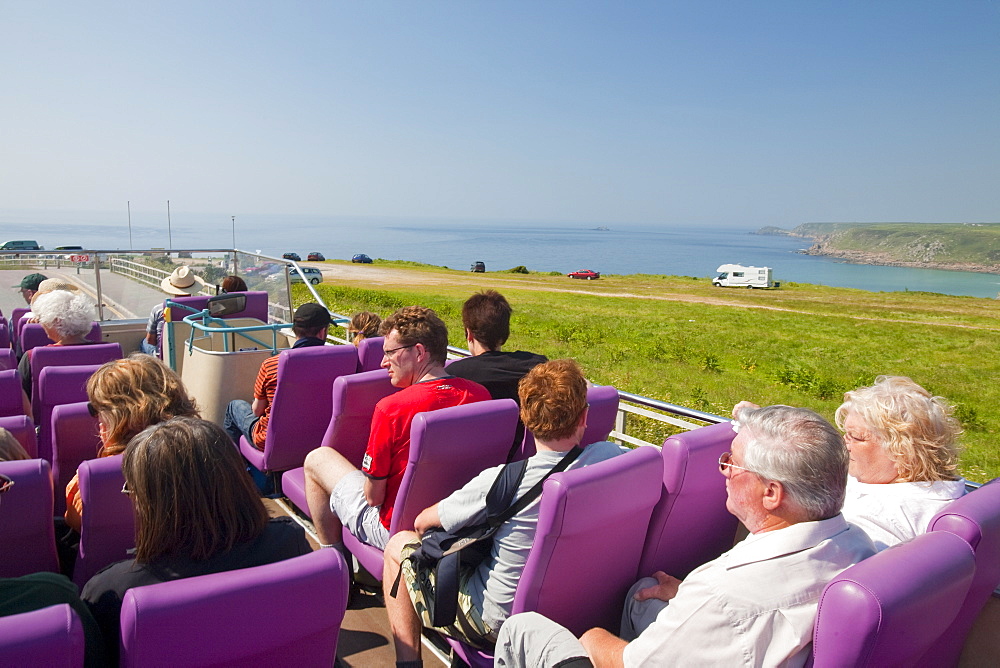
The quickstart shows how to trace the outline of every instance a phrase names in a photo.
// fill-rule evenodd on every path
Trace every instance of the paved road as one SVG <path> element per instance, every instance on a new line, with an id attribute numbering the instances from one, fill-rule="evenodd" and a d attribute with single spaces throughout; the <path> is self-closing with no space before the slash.
<path id="1" fill-rule="evenodd" d="M 108 271 L 100 273 L 103 299 L 104 319 L 113 320 L 147 318 L 153 305 L 162 302 L 165 296 L 161 291 Z M 0 309 L 8 317 L 13 308 L 26 306 L 18 289 L 14 287 L 30 271 L 22 270 L 0 270 Z M 78 274 L 73 267 L 39 269 L 48 278 L 57 277 L 63 278 L 77 285 L 86 294 L 96 300 L 96 280 L 93 270 L 85 270 Z"/>

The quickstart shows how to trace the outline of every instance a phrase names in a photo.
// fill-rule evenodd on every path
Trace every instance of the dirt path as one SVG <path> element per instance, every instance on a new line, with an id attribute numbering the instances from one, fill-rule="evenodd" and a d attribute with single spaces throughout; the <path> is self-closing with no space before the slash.
<path id="1" fill-rule="evenodd" d="M 749 308 L 796 313 L 824 317 L 844 317 L 862 321 L 895 322 L 1000 332 L 1000 327 L 988 327 L 968 324 L 872 317 L 859 315 L 821 313 L 813 311 L 761 304 L 749 304 L 744 302 L 692 294 L 676 293 L 652 295 L 629 292 L 614 292 L 554 287 L 550 281 L 534 281 L 524 278 L 508 279 L 496 274 L 441 275 L 402 268 L 367 265 L 334 265 L 323 263 L 300 263 L 309 264 L 320 269 L 324 276 L 324 281 L 344 282 L 362 286 L 405 286 L 428 285 L 467 286 L 470 290 L 506 286 L 516 289 L 589 295 L 594 296 L 694 303 L 728 307 Z"/>

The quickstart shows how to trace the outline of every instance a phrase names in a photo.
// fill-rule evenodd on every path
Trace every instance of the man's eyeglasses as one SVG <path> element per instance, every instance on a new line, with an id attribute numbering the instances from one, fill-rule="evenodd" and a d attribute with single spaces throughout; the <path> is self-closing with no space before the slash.
<path id="1" fill-rule="evenodd" d="M 0 494 L 7 492 L 15 483 L 15 481 L 7 476 L 0 474 Z"/>
<path id="2" fill-rule="evenodd" d="M 408 348 L 413 348 L 416 344 L 410 344 L 387 350 L 383 350 L 384 358 L 391 360 L 398 351 Z"/>
<path id="3" fill-rule="evenodd" d="M 757 474 L 752 470 L 732 463 L 732 453 L 728 451 L 723 453 L 722 454 L 718 461 L 720 473 L 726 474 L 728 469 L 737 469 Z"/>

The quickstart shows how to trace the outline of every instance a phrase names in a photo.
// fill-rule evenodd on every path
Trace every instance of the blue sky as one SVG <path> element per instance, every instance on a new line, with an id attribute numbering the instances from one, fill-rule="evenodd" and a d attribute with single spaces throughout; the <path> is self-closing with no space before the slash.
<path id="1" fill-rule="evenodd" d="M 168 198 L 175 212 L 413 217 L 451 219 L 792 226 L 807 221 L 1000 222 L 1000 3 L 993 1 L 907 2 L 609 2 L 571 1 L 421 2 L 55 2 L 5 1 L 0 28 L 0 205 L 3 209 L 88 210 L 161 209 Z"/>

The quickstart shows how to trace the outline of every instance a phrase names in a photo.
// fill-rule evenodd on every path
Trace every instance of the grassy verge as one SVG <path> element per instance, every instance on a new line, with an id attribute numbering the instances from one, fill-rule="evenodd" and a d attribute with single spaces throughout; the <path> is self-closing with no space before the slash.
<path id="1" fill-rule="evenodd" d="M 516 308 L 508 348 L 578 359 L 592 381 L 726 416 L 738 400 L 808 406 L 831 418 L 845 390 L 872 383 L 877 374 L 906 375 L 954 403 L 965 430 L 961 470 L 969 479 L 981 481 L 1000 475 L 1000 455 L 993 441 L 1000 425 L 1000 389 L 992 382 L 1000 370 L 1000 323 L 1000 303 L 992 300 L 921 293 L 877 293 L 809 285 L 790 285 L 771 292 L 712 288 L 705 279 L 658 276 L 614 276 L 598 281 L 572 281 L 560 276 L 495 273 L 471 276 L 464 272 L 420 267 L 417 272 L 440 276 L 442 284 L 371 288 L 346 284 L 317 286 L 330 308 L 346 315 L 364 309 L 386 315 L 402 305 L 421 304 L 434 308 L 449 326 L 452 344 L 465 347 L 460 320 L 461 302 L 476 289 L 496 286 Z M 652 440 L 663 435 L 652 430 Z"/>

